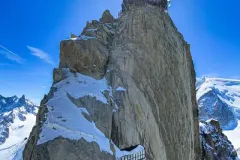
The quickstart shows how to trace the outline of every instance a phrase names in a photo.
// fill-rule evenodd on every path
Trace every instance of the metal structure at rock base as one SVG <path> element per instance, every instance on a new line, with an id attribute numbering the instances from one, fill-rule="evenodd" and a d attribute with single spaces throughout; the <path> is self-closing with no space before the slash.
<path id="1" fill-rule="evenodd" d="M 130 155 L 128 155 L 121 157 L 117 158 L 117 160 L 146 160 L 145 151 L 144 150 Z"/>

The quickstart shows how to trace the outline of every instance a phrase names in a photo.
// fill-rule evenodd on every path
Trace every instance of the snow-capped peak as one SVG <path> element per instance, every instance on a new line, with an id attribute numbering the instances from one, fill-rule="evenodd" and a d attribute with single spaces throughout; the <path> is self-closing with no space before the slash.
<path id="1" fill-rule="evenodd" d="M 27 139 L 35 123 L 36 116 L 37 110 L 38 112 L 38 107 L 35 105 L 23 95 L 21 98 L 16 97 L 18 96 L 6 97 L 0 96 L 0 157 L 3 159 L 20 160 L 21 158 L 22 151 L 25 145 Z"/>
<path id="2" fill-rule="evenodd" d="M 240 80 L 229 79 L 217 78 L 213 78 L 205 77 L 201 79 L 197 79 L 197 84 L 202 84 L 196 89 L 198 89 L 197 94 L 197 99 L 198 99 L 205 94 L 214 89 L 218 91 L 218 93 L 221 97 L 222 101 L 223 101 L 228 104 L 228 105 L 233 107 L 240 108 Z"/>
<path id="3" fill-rule="evenodd" d="M 25 95 L 24 95 L 20 98 L 19 98 L 16 96 L 8 97 L 4 97 L 0 95 L 0 114 L 6 112 L 11 111 L 16 108 L 18 108 L 22 106 L 24 106 L 28 113 L 29 112 L 34 112 L 36 113 L 35 109 L 38 107 L 29 100 L 25 98 Z"/>

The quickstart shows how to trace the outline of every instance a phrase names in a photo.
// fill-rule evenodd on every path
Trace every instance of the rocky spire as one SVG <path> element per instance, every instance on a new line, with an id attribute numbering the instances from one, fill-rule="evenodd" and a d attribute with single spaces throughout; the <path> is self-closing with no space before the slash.
<path id="1" fill-rule="evenodd" d="M 61 81 L 52 87 L 50 92 L 44 99 L 39 111 L 37 120 L 23 153 L 23 160 L 48 160 L 52 159 L 65 160 L 76 160 L 80 159 L 89 160 L 112 160 L 122 156 L 122 151 L 128 151 L 133 149 L 137 146 L 143 146 L 147 160 L 200 160 L 199 130 L 195 86 L 195 73 L 189 46 L 177 30 L 169 16 L 160 9 L 164 1 L 130 0 L 124 0 L 124 5 L 129 5 L 132 10 L 124 13 L 125 15 L 118 19 L 114 20 L 109 11 L 105 11 L 100 21 L 93 21 L 86 26 L 81 34 L 85 39 L 67 40 L 61 41 L 60 62 L 58 70 L 66 70 L 66 74 L 60 72 L 55 75 L 54 81 Z M 134 7 L 133 4 L 142 5 L 147 7 Z M 77 71 L 72 73 L 73 68 Z"/>
<path id="2" fill-rule="evenodd" d="M 77 36 L 75 34 L 71 33 L 71 38 L 76 38 Z"/>
<path id="3" fill-rule="evenodd" d="M 20 104 L 25 104 L 26 103 L 26 99 L 24 94 L 18 101 Z"/>
<path id="4" fill-rule="evenodd" d="M 113 23 L 114 22 L 114 18 L 111 14 L 109 10 L 108 10 L 104 11 L 104 12 L 101 19 L 100 18 L 100 22 L 105 23 Z"/>

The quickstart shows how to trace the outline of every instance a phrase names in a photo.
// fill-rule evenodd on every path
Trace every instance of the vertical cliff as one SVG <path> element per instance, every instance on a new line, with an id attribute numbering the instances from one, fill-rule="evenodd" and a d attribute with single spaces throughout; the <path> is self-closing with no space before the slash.
<path id="1" fill-rule="evenodd" d="M 167 1 L 163 0 L 123 0 L 123 15 L 117 19 L 113 18 L 108 11 L 104 12 L 103 17 L 98 21 L 88 22 L 81 35 L 62 41 L 60 51 L 60 63 L 59 68 L 54 70 L 54 83 L 49 94 L 43 99 L 37 118 L 37 123 L 32 132 L 23 154 L 24 160 L 32 160 L 39 159 L 46 160 L 50 159 L 67 160 L 106 160 L 115 159 L 125 154 L 130 154 L 140 146 L 144 146 L 147 160 L 196 160 L 201 158 L 200 153 L 199 130 L 195 86 L 195 73 L 189 46 L 175 27 L 168 14 L 164 12 Z"/>

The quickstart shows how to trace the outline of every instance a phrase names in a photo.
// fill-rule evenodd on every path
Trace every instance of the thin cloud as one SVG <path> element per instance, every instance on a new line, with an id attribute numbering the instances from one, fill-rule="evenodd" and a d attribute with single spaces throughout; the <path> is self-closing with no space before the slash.
<path id="1" fill-rule="evenodd" d="M 2 50 L 0 50 L 0 54 L 2 54 L 8 59 L 12 61 L 14 61 L 20 64 L 24 62 L 25 60 L 16 54 L 5 47 L 1 45 L 0 44 L 0 48 L 4 49 Z"/>
<path id="2" fill-rule="evenodd" d="M 28 46 L 27 47 L 31 52 L 31 54 L 41 59 L 47 63 L 54 65 L 54 64 L 51 58 L 47 53 L 40 49 L 34 47 Z"/>

